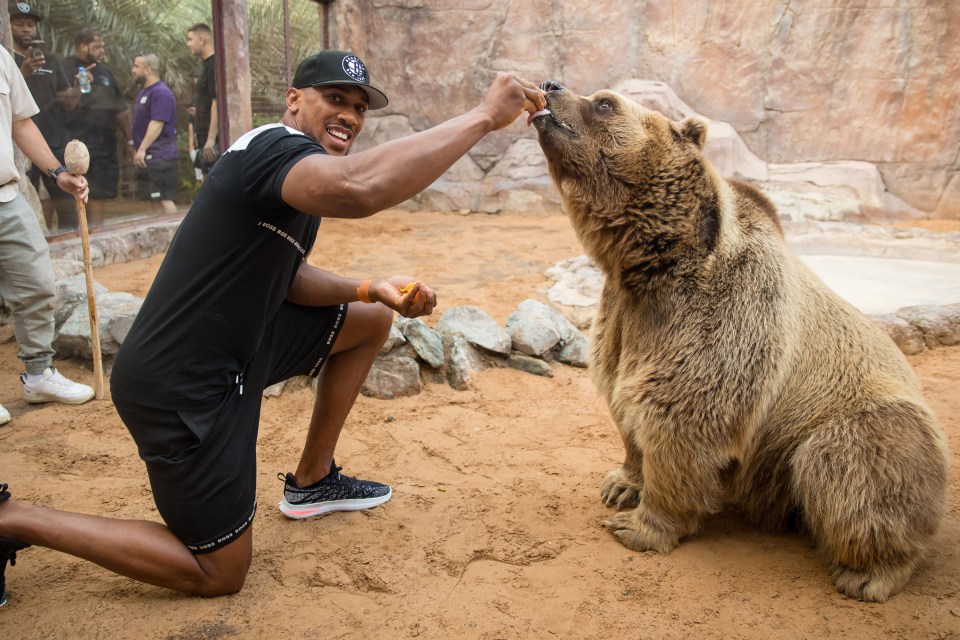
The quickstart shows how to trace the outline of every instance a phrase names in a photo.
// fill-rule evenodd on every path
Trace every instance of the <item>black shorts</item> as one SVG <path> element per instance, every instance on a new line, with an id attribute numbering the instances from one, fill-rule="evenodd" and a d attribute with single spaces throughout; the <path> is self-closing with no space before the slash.
<path id="1" fill-rule="evenodd" d="M 89 169 L 85 176 L 89 184 L 90 191 L 89 198 L 93 200 L 103 200 L 116 198 L 118 191 L 119 167 L 116 148 L 114 147 L 108 150 L 99 151 L 95 149 L 89 149 L 91 155 Z"/>
<path id="2" fill-rule="evenodd" d="M 229 544 L 251 524 L 256 510 L 256 443 L 263 388 L 297 375 L 316 376 L 327 359 L 346 317 L 347 304 L 320 308 L 284 304 L 268 328 L 260 350 L 215 406 L 199 411 L 182 411 L 146 408 L 114 396 L 113 400 L 119 415 L 135 440 L 141 457 L 145 462 L 158 511 L 172 532 L 195 554 L 208 553 Z"/>
<path id="3" fill-rule="evenodd" d="M 179 171 L 178 160 L 164 160 L 150 161 L 145 169 L 137 168 L 137 192 L 139 200 L 150 200 L 154 201 L 169 200 L 175 200 L 179 182 Z"/>

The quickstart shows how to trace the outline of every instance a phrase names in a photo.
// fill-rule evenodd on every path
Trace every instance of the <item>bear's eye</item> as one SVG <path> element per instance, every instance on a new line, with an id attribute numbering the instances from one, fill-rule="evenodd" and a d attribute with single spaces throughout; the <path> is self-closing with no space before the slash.
<path id="1" fill-rule="evenodd" d="M 608 111 L 613 109 L 613 102 L 609 99 L 602 99 L 597 102 L 597 108 L 601 111 Z"/>

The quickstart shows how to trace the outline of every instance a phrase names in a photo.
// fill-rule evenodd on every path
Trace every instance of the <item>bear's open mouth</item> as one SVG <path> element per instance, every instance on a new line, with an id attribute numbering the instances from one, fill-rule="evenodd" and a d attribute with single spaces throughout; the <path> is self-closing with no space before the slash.
<path id="1" fill-rule="evenodd" d="M 532 124 L 535 119 L 542 116 L 548 115 L 551 113 L 549 109 L 542 109 L 533 113 L 529 114 L 527 121 L 528 126 Z"/>
<path id="2" fill-rule="evenodd" d="M 568 135 L 576 135 L 575 130 L 568 124 L 559 118 L 555 112 L 549 108 L 540 111 L 532 115 L 528 119 L 528 124 L 531 123 L 536 127 L 541 134 L 550 123 Z"/>

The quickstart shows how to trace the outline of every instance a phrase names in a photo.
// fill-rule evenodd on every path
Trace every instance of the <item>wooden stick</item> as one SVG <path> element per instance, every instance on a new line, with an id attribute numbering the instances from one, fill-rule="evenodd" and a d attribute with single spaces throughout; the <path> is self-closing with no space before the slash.
<path id="1" fill-rule="evenodd" d="M 88 228 L 86 214 L 85 204 L 80 197 L 76 195 L 76 201 L 81 237 L 86 284 L 87 297 L 95 381 L 94 387 L 96 399 L 104 399 L 104 381 L 98 320 L 95 297 Z"/>
<path id="2" fill-rule="evenodd" d="M 104 399 L 104 385 L 101 350 L 99 335 L 99 325 L 96 308 L 90 251 L 89 234 L 86 214 L 85 203 L 79 196 L 75 196 L 81 235 L 84 267 L 86 279 L 86 287 L 95 380 L 94 390 L 96 399 Z M 88 171 L 90 156 L 86 147 L 81 140 L 72 140 L 66 145 L 64 157 L 66 168 L 74 175 L 83 175 Z"/>

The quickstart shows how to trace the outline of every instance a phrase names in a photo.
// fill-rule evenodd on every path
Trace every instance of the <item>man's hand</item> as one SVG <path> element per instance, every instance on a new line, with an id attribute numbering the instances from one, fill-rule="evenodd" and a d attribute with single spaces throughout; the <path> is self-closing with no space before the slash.
<path id="1" fill-rule="evenodd" d="M 22 75 L 27 78 L 35 73 L 39 69 L 43 67 L 45 63 L 45 58 L 42 51 L 31 46 L 27 50 L 24 55 L 24 59 L 20 68 Z"/>
<path id="2" fill-rule="evenodd" d="M 524 112 L 534 113 L 546 107 L 545 93 L 534 83 L 524 80 L 513 74 L 500 72 L 488 89 L 479 109 L 486 112 L 490 116 L 492 123 L 492 130 L 499 130 L 509 125 Z"/>
<path id="3" fill-rule="evenodd" d="M 56 181 L 58 187 L 65 192 L 73 194 L 78 197 L 85 203 L 88 199 L 89 189 L 87 181 L 83 175 L 74 175 L 68 172 L 62 172 L 57 176 Z"/>
<path id="4" fill-rule="evenodd" d="M 146 152 L 145 150 L 137 149 L 133 156 L 133 165 L 140 168 L 148 168 L 145 160 Z"/>
<path id="5" fill-rule="evenodd" d="M 385 280 L 377 279 L 372 282 L 369 292 L 371 300 L 380 302 L 394 310 L 404 317 L 411 318 L 428 315 L 432 313 L 436 305 L 436 292 L 426 285 L 408 276 L 394 276 Z"/>
<path id="6" fill-rule="evenodd" d="M 207 163 L 212 163 L 218 157 L 214 146 L 216 140 L 208 138 L 204 145 L 203 150 L 203 156 Z"/>

